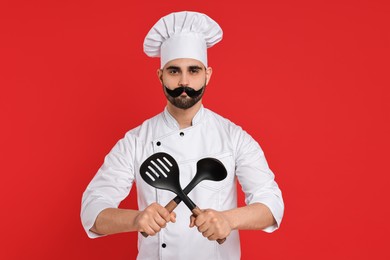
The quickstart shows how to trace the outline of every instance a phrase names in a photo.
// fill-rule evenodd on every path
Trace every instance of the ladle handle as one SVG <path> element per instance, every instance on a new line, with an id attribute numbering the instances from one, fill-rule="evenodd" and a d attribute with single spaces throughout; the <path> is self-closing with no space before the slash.
<path id="1" fill-rule="evenodd" d="M 192 212 L 195 217 L 199 216 L 202 212 L 197 206 L 192 210 Z M 219 239 L 215 240 L 220 244 L 223 244 L 226 240 L 226 238 L 222 238 L 224 239 Z"/>

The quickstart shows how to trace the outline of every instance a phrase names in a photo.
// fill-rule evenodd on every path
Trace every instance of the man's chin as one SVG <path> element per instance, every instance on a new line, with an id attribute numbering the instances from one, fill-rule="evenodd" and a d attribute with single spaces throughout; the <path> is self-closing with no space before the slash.
<path id="1" fill-rule="evenodd" d="M 171 104 L 177 108 L 184 110 L 186 110 L 192 107 L 200 101 L 201 100 L 195 100 L 197 101 L 190 99 L 192 98 L 186 97 L 184 98 L 186 99 L 178 100 L 173 100 L 175 101 L 169 100 Z"/>

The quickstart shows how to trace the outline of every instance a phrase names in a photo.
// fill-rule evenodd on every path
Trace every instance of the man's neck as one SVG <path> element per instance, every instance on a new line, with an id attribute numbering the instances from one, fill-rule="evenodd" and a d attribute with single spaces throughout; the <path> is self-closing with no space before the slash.
<path id="1" fill-rule="evenodd" d="M 190 108 L 186 109 L 181 109 L 176 107 L 169 102 L 168 101 L 167 108 L 169 113 L 175 118 L 179 125 L 180 130 L 181 129 L 189 127 L 192 125 L 192 121 L 195 116 L 201 107 L 202 104 L 200 99 L 200 101 Z"/>

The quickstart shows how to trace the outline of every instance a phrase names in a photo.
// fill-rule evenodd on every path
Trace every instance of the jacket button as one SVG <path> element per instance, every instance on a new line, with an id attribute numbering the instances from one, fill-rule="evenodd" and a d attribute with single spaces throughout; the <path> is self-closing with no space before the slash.
<path id="1" fill-rule="evenodd" d="M 159 140 L 156 144 L 158 145 L 156 146 L 160 146 L 161 144 L 161 142 Z"/>
<path id="2" fill-rule="evenodd" d="M 183 132 L 182 132 L 180 132 L 180 136 L 182 136 L 183 138 L 184 134 Z"/>
<path id="3" fill-rule="evenodd" d="M 166 248 L 166 244 L 164 242 L 162 245 L 163 248 Z"/>

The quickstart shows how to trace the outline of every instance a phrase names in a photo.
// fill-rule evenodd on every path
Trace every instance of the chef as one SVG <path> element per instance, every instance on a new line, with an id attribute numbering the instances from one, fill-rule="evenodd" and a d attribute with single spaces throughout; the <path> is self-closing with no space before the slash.
<path id="1" fill-rule="evenodd" d="M 88 236 L 92 238 L 123 232 L 144 232 L 150 236 L 146 238 L 138 234 L 138 259 L 240 259 L 240 251 L 239 230 L 249 229 L 271 232 L 277 229 L 281 222 L 284 210 L 284 205 L 281 192 L 267 163 L 263 151 L 257 142 L 238 125 L 202 106 L 202 99 L 212 74 L 212 68 L 208 66 L 207 49 L 222 40 L 222 30 L 216 22 L 206 15 L 201 13 L 184 11 L 170 14 L 162 18 L 151 28 L 144 41 L 144 52 L 151 57 L 160 57 L 161 65 L 157 72 L 167 104 L 163 111 L 130 131 L 115 145 L 106 157 L 103 164 L 83 193 L 81 212 L 82 223 Z M 139 172 L 140 166 L 149 156 L 158 152 L 164 152 L 169 154 L 179 163 L 181 187 L 185 187 L 196 174 L 196 162 L 205 157 L 215 158 L 222 162 L 227 171 L 227 177 L 221 181 L 204 180 L 189 193 L 189 196 L 203 212 L 195 218 L 183 202 L 170 214 L 163 206 L 176 196 L 172 192 L 153 188 L 142 179 Z M 117 208 L 121 201 L 127 197 L 134 183 L 137 187 L 138 209 L 129 209 Z M 245 195 L 246 206 L 237 208 L 237 181 L 239 182 Z M 214 240 L 226 238 L 224 244 L 219 244 Z"/>

